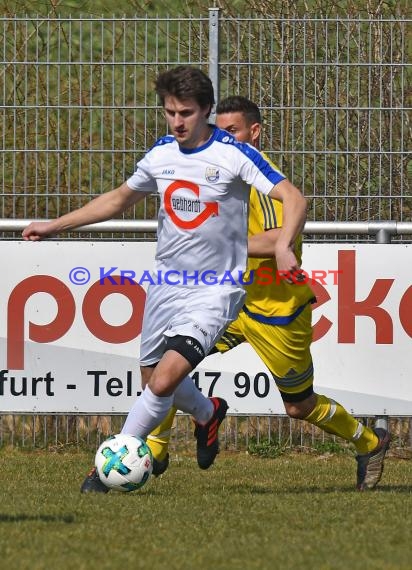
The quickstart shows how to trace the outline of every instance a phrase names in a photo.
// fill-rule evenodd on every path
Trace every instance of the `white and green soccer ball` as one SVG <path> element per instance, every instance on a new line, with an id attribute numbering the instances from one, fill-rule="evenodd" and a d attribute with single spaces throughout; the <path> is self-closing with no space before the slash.
<path id="1" fill-rule="evenodd" d="M 110 489 L 125 492 L 130 492 L 142 488 L 147 482 L 152 472 L 153 466 L 153 459 L 151 451 L 146 442 L 139 437 L 125 434 L 118 434 L 110 437 L 101 444 L 96 453 L 95 460 L 95 464 L 100 480 Z"/>

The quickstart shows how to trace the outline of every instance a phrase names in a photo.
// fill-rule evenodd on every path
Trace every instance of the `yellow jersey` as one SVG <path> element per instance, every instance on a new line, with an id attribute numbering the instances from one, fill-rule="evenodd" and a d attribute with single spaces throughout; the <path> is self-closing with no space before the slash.
<path id="1" fill-rule="evenodd" d="M 314 294 L 308 283 L 299 283 L 289 284 L 278 271 L 275 257 L 263 259 L 259 258 L 248 258 L 247 270 L 244 276 L 244 282 L 249 283 L 245 287 L 246 291 L 245 312 L 253 318 L 259 320 L 259 314 L 264 319 L 269 317 L 269 323 L 273 319 L 272 324 L 288 324 L 300 311 L 309 302 L 314 298 Z M 264 195 L 252 187 L 250 196 L 248 236 L 282 227 L 282 219 L 283 207 L 281 202 Z M 302 236 L 299 235 L 295 243 L 295 254 L 300 264 L 302 256 Z M 266 159 L 278 170 L 277 166 L 272 163 L 265 154 Z"/>

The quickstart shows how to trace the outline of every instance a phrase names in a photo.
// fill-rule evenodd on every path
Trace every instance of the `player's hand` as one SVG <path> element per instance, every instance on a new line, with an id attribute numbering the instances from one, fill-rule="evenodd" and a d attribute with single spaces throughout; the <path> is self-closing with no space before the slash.
<path id="1" fill-rule="evenodd" d="M 27 241 L 38 241 L 48 237 L 53 236 L 56 232 L 53 226 L 53 222 L 32 222 L 23 230 L 22 235 L 23 239 Z"/>
<path id="2" fill-rule="evenodd" d="M 292 284 L 300 281 L 301 271 L 300 266 L 295 255 L 293 248 L 290 246 L 285 248 L 281 247 L 277 247 L 275 250 L 275 254 L 277 266 L 277 270 L 287 283 Z"/>

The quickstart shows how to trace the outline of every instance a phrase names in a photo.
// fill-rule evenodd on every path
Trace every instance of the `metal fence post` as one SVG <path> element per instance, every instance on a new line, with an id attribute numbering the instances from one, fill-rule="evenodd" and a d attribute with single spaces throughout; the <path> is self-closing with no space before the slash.
<path id="1" fill-rule="evenodd" d="M 209 76 L 212 82 L 214 89 L 216 103 L 218 102 L 220 97 L 219 74 L 219 8 L 209 8 Z M 211 115 L 212 122 L 214 122 L 215 116 L 214 108 Z"/>
<path id="2" fill-rule="evenodd" d="M 375 244 L 391 244 L 392 235 L 396 235 L 397 231 L 396 222 L 388 221 L 382 221 L 380 222 L 371 223 L 369 227 L 370 232 L 375 235 Z M 375 416 L 375 428 L 382 428 L 386 430 L 388 429 L 388 416 Z"/>

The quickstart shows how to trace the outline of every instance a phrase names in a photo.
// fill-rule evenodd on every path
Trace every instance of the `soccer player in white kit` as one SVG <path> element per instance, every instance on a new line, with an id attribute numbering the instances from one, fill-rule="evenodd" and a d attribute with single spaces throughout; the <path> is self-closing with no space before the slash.
<path id="1" fill-rule="evenodd" d="M 248 202 L 251 186 L 274 199 L 282 201 L 284 214 L 283 225 L 273 253 L 279 270 L 292 274 L 300 269 L 293 248 L 295 238 L 303 227 L 306 215 L 306 200 L 297 188 L 267 162 L 257 150 L 248 144 L 236 142 L 234 137 L 207 122 L 214 103 L 214 93 L 211 81 L 201 70 L 188 66 L 180 66 L 158 75 L 155 89 L 164 109 L 170 135 L 160 138 L 138 163 L 134 174 L 119 187 L 96 198 L 80 208 L 49 222 L 32 222 L 23 232 L 23 239 L 34 241 L 88 224 L 106 220 L 120 214 L 152 192 L 158 192 L 160 199 L 157 249 L 153 284 L 149 285 L 143 319 L 140 361 L 143 391 L 131 409 L 121 432 L 129 433 L 145 438 L 165 417 L 172 405 L 194 416 L 196 424 L 198 466 L 205 468 L 212 464 L 218 451 L 218 427 L 226 415 L 227 403 L 221 398 L 207 399 L 197 390 L 189 374 L 210 351 L 229 323 L 235 319 L 243 304 L 242 275 L 246 267 Z M 82 485 L 82 492 L 106 492 L 93 469 Z"/>

